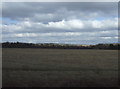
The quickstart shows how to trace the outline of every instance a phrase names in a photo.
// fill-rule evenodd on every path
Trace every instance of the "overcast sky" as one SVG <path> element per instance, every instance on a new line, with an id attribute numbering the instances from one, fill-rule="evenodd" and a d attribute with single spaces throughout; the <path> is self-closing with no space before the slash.
<path id="1" fill-rule="evenodd" d="M 18 41 L 23 42 L 44 43 L 55 43 L 76 44 L 89 44 L 108 43 L 114 43 L 118 42 L 118 3 L 116 2 L 65 2 L 44 2 L 46 3 L 38 2 L 28 2 L 24 3 L 20 2 L 6 2 L 2 3 L 2 39 L 4 43 L 5 41 L 14 42 Z"/>

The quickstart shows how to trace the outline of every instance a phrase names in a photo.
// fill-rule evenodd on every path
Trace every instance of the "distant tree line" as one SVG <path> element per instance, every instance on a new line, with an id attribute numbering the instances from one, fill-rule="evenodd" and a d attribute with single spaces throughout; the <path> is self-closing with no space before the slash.
<path id="1" fill-rule="evenodd" d="M 55 48 L 60 49 L 120 49 L 120 44 L 116 43 L 117 44 L 104 44 L 90 45 L 86 46 L 80 45 L 75 45 L 65 44 L 61 44 L 47 43 L 35 44 L 31 43 L 27 43 L 15 42 L 16 43 L 12 42 L 4 42 L 6 43 L 2 43 L 2 48 L 48 48 L 57 49 Z"/>
<path id="2" fill-rule="evenodd" d="M 120 47 L 120 44 L 116 43 L 117 44 L 99 44 L 91 46 L 89 46 L 93 49 L 118 49 L 119 51 Z"/>

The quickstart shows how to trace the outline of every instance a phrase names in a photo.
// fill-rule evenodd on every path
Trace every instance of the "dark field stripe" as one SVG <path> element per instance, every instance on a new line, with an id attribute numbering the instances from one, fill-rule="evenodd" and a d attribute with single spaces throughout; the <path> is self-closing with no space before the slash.
<path id="1" fill-rule="evenodd" d="M 11 68 L 3 68 L 2 71 L 7 71 L 5 70 L 10 71 L 118 71 L 118 69 L 72 69 L 74 70 L 70 69 L 26 69 L 14 68 L 15 69 Z"/>

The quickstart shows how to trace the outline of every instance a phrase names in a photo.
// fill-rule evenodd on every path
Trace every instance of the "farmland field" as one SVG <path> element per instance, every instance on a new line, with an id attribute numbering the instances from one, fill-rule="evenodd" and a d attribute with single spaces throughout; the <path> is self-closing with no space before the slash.
<path id="1" fill-rule="evenodd" d="M 114 87 L 118 85 L 118 51 L 116 50 L 91 50 L 71 49 L 47 49 L 27 48 L 3 48 L 2 51 L 2 63 L 3 69 L 2 74 L 3 72 L 2 79 L 3 87 Z"/>

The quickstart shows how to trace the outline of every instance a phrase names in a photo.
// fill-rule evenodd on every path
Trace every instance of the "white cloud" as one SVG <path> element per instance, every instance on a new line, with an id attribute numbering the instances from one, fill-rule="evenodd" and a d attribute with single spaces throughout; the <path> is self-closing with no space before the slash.
<path id="1" fill-rule="evenodd" d="M 75 32 L 73 31 L 82 32 L 88 32 L 93 31 L 91 32 L 98 31 L 102 31 L 101 34 L 110 34 L 108 33 L 112 30 L 115 35 L 114 30 L 117 33 L 115 30 L 117 30 L 117 26 L 118 28 L 117 24 L 118 24 L 116 19 L 106 20 L 81 20 L 73 19 L 71 20 L 67 20 L 69 21 L 64 20 L 57 22 L 48 22 L 48 24 L 44 24 L 41 22 L 34 22 L 27 20 L 29 21 L 25 21 L 19 22 L 15 24 L 11 24 L 5 25 L 3 23 L 2 29 L 4 34 L 6 32 L 10 34 L 10 32 L 18 33 L 19 32 L 27 32 L 32 33 L 32 32 L 36 33 L 34 32 L 40 33 L 42 32 L 43 33 L 48 31 L 49 29 L 49 32 L 56 32 L 58 31 L 62 32 L 67 31 L 71 31 Z"/>
<path id="2" fill-rule="evenodd" d="M 20 34 L 15 34 L 16 37 L 34 37 L 38 36 L 34 33 L 18 33 Z"/>
<path id="3" fill-rule="evenodd" d="M 69 29 L 70 29 L 66 24 L 64 20 L 63 20 L 59 22 L 49 22 L 47 26 L 46 24 L 46 27 L 51 27 L 55 28 L 66 29 L 64 28 Z"/>
<path id="4" fill-rule="evenodd" d="M 110 30 L 117 30 L 118 24 L 116 19 L 106 20 L 81 20 L 74 19 L 70 20 L 67 20 L 69 21 L 64 20 L 56 22 L 48 22 L 48 24 L 45 24 L 41 22 L 34 22 L 27 20 L 29 21 L 25 21 L 19 22 L 15 24 L 11 24 L 5 25 L 3 23 L 2 29 L 3 27 L 3 32 L 23 32 L 21 31 L 25 32 L 24 31 L 34 32 L 38 31 L 36 32 L 46 32 L 48 30 L 52 32 L 59 30 L 63 31 L 64 32 L 65 30 L 72 31 L 77 31 L 79 32 L 84 31 L 88 32 L 86 31 L 90 32 L 88 31 L 94 31 L 98 30 L 103 32 L 101 33 L 109 33 Z"/>
<path id="5" fill-rule="evenodd" d="M 103 39 L 111 39 L 113 37 L 100 37 Z"/>
<path id="6" fill-rule="evenodd" d="M 45 26 L 50 27 L 63 29 L 77 29 L 75 28 L 80 29 L 81 29 L 85 26 L 84 25 L 81 20 L 72 20 L 68 21 L 62 20 L 63 21 L 55 22 L 49 22 L 48 25 Z"/>
<path id="7" fill-rule="evenodd" d="M 103 25 L 100 21 L 94 20 L 96 21 L 92 21 L 92 24 L 93 28 L 102 28 L 103 26 Z"/>

